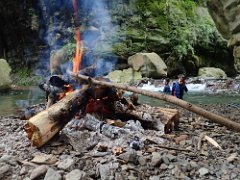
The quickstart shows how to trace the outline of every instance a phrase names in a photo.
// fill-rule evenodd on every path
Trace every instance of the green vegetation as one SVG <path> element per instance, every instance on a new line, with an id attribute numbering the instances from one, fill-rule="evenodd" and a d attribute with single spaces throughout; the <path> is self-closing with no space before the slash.
<path id="1" fill-rule="evenodd" d="M 12 78 L 13 84 L 14 84 L 18 86 L 24 86 L 39 85 L 39 84 L 42 80 L 42 77 L 34 75 L 33 73 L 32 75 L 32 70 L 28 68 L 24 67 L 20 69 L 19 69 L 14 73 L 11 75 L 11 80 Z"/>
<path id="2" fill-rule="evenodd" d="M 127 38 L 124 45 L 117 44 L 115 50 L 118 54 L 122 54 L 131 52 L 133 54 L 137 51 L 155 51 L 160 54 L 167 53 L 175 57 L 179 61 L 183 61 L 187 57 L 195 54 L 196 47 L 201 47 L 207 50 L 217 46 L 226 47 L 226 43 L 219 34 L 215 26 L 206 9 L 200 6 L 199 3 L 204 4 L 203 0 L 201 2 L 194 0 L 151 0 L 147 1 L 143 0 L 137 0 L 133 16 L 127 19 L 126 26 L 126 32 Z M 124 47 L 125 48 L 119 51 L 120 47 Z M 137 42 L 138 47 L 135 46 Z M 160 46 L 157 49 L 156 46 Z M 125 52 L 125 49 L 129 51 Z"/>

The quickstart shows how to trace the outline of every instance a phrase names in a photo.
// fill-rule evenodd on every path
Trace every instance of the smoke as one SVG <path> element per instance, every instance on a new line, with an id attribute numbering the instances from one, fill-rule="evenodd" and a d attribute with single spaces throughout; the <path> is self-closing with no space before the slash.
<path id="1" fill-rule="evenodd" d="M 77 0 L 78 6 L 78 13 L 76 14 L 73 7 L 72 0 L 41 0 L 36 4 L 39 20 L 39 36 L 42 41 L 46 45 L 40 58 L 40 68 L 37 68 L 41 71 L 47 69 L 49 72 L 49 60 L 51 51 L 60 49 L 70 43 L 75 43 L 74 38 L 74 29 L 77 24 L 81 32 L 81 35 L 84 46 L 84 52 L 82 64 L 82 69 L 93 64 L 98 65 L 92 76 L 99 76 L 104 75 L 109 72 L 114 68 L 117 61 L 116 56 L 112 52 L 112 46 L 117 40 L 116 39 L 117 26 L 112 24 L 110 9 L 105 0 Z M 72 59 L 71 54 L 65 62 L 73 60 Z M 64 65 L 61 67 L 69 67 L 69 65 Z M 45 66 L 45 68 L 41 67 L 41 66 Z"/>

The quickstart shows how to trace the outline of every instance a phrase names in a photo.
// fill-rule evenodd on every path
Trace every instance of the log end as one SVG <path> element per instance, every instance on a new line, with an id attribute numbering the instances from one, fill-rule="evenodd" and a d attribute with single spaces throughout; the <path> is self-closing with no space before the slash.
<path id="1" fill-rule="evenodd" d="M 27 136 L 30 141 L 32 146 L 39 147 L 40 147 L 44 144 L 42 140 L 41 135 L 39 128 L 38 128 L 33 124 L 29 121 L 28 122 L 25 126 L 24 128 L 26 133 L 27 133 Z"/>

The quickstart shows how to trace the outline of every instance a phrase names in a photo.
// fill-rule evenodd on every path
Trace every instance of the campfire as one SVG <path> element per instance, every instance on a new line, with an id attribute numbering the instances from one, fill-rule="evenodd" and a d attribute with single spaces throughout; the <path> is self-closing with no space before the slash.
<path id="1" fill-rule="evenodd" d="M 74 84 L 79 81 L 74 80 L 74 75 L 72 80 L 73 84 L 64 80 L 59 76 L 54 75 L 48 80 L 49 81 L 39 86 L 46 92 L 47 98 L 47 102 L 46 109 L 40 112 L 36 111 L 36 115 L 30 118 L 25 128 L 29 138 L 34 146 L 40 147 L 48 141 L 70 121 L 73 119 L 86 122 L 81 124 L 87 129 L 102 132 L 112 138 L 118 138 L 124 130 L 123 127 L 129 120 L 133 120 L 141 122 L 141 126 L 146 129 L 152 129 L 160 132 L 158 133 L 170 133 L 173 129 L 173 127 L 177 127 L 179 122 L 179 114 L 177 110 L 157 107 L 152 107 L 148 105 L 138 103 L 137 97 L 134 93 L 128 97 L 123 95 L 124 91 L 120 89 L 99 84 L 94 84 L 92 79 L 90 78 L 80 81 L 78 85 L 81 88 L 74 89 Z M 107 83 L 111 83 L 108 79 L 101 77 L 97 77 L 93 80 L 95 81 Z M 87 118 L 87 124 L 86 121 L 86 117 L 90 114 L 96 118 Z"/>
<path id="2" fill-rule="evenodd" d="M 25 113 L 25 117 L 28 121 L 25 127 L 28 137 L 32 144 L 37 147 L 41 147 L 51 139 L 56 134 L 63 129 L 66 124 L 72 120 L 77 120 L 85 123 L 80 123 L 81 127 L 93 131 L 97 131 L 109 137 L 115 139 L 121 137 L 123 133 L 126 133 L 125 125 L 130 121 L 140 122 L 141 127 L 145 130 L 154 130 L 160 133 L 168 133 L 172 132 L 173 128 L 178 128 L 180 116 L 178 110 L 159 107 L 154 107 L 144 104 L 139 103 L 136 93 L 145 95 L 173 103 L 210 119 L 216 122 L 240 129 L 239 126 L 227 119 L 211 113 L 194 105 L 178 99 L 169 95 L 141 90 L 130 86 L 112 83 L 107 78 L 101 77 L 92 78 L 84 75 L 89 75 L 98 68 L 102 68 L 94 64 L 84 68 L 82 66 L 82 59 L 84 55 L 83 47 L 83 43 L 78 25 L 78 12 L 77 1 L 73 0 L 73 5 L 75 13 L 75 25 L 76 47 L 75 54 L 72 61 L 73 68 L 66 76 L 57 74 L 52 76 L 45 82 L 38 86 L 46 92 L 46 107 L 36 108 L 37 106 L 27 109 Z M 131 96 L 124 95 L 125 90 L 133 92 Z M 93 118 L 89 119 L 89 113 Z"/>

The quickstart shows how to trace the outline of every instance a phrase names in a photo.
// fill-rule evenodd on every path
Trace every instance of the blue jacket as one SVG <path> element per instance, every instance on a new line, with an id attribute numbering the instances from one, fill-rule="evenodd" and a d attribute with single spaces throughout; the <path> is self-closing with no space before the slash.
<path id="1" fill-rule="evenodd" d="M 185 84 L 180 85 L 178 82 L 179 81 L 174 81 L 172 88 L 172 95 L 178 97 L 176 98 L 182 99 L 184 94 L 184 90 L 186 93 L 188 90 Z"/>
<path id="2" fill-rule="evenodd" d="M 170 94 L 171 94 L 171 90 L 169 85 L 168 84 L 164 86 L 163 93 Z"/>

